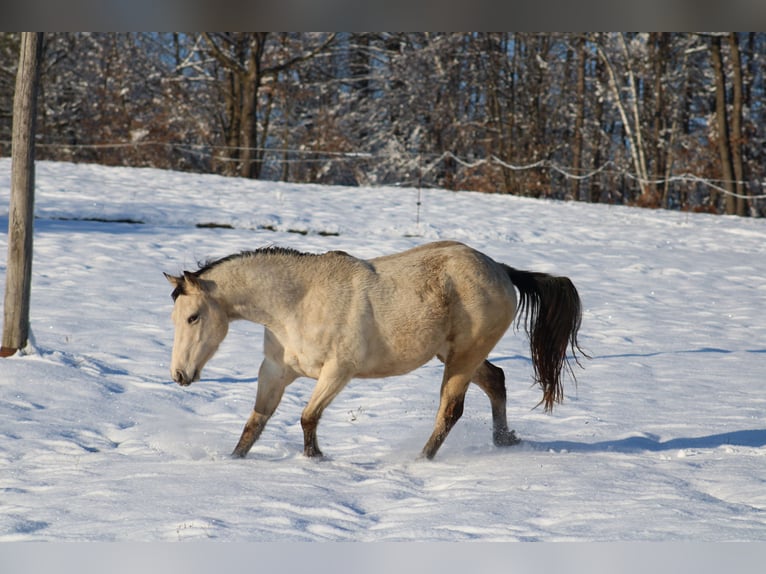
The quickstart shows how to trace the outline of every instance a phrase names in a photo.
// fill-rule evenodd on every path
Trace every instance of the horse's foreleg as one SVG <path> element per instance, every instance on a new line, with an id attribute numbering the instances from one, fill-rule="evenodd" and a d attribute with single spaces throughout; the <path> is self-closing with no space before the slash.
<path id="1" fill-rule="evenodd" d="M 350 375 L 327 363 L 322 370 L 310 399 L 301 416 L 301 424 L 304 435 L 304 455 L 308 457 L 324 456 L 318 446 L 316 431 L 319 420 L 324 410 L 344 387 L 350 379 Z"/>
<path id="2" fill-rule="evenodd" d="M 258 389 L 254 408 L 244 428 L 240 438 L 231 456 L 241 458 L 245 457 L 261 434 L 267 422 L 274 412 L 280 402 L 286 386 L 296 378 L 295 374 L 269 359 L 264 359 L 259 370 Z"/>
<path id="3" fill-rule="evenodd" d="M 502 369 L 485 360 L 475 373 L 472 381 L 486 393 L 490 400 L 493 420 L 493 441 L 496 446 L 510 446 L 520 442 L 514 431 L 508 429 L 506 410 L 506 397 L 505 376 Z"/>
<path id="4" fill-rule="evenodd" d="M 270 416 L 262 414 L 253 410 L 244 428 L 240 438 L 232 454 L 232 457 L 239 458 L 244 458 L 250 450 L 262 432 Z"/>
<path id="5" fill-rule="evenodd" d="M 304 456 L 311 458 L 324 456 L 318 446 L 316 430 L 318 423 L 318 418 L 312 419 L 302 415 L 301 419 L 301 423 L 304 435 Z"/>
<path id="6" fill-rule="evenodd" d="M 465 395 L 472 376 L 472 371 L 466 372 L 456 372 L 446 363 L 441 390 L 440 403 L 433 432 L 423 449 L 422 455 L 429 459 L 433 458 L 452 428 L 462 415 Z"/>

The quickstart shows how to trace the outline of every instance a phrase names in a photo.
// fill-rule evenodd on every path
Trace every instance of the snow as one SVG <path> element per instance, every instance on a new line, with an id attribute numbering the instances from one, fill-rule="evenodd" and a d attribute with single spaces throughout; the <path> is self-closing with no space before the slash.
<path id="1" fill-rule="evenodd" d="M 34 339 L 24 354 L 0 361 L 0 541 L 466 541 L 756 541 L 766 539 L 766 320 L 766 221 L 423 189 L 419 223 L 416 218 L 417 189 L 355 188 L 289 184 L 160 171 L 42 162 L 38 163 L 31 321 Z M 489 403 L 479 389 L 470 389 L 464 415 L 432 462 L 417 458 L 433 426 L 442 366 L 435 361 L 403 377 L 352 382 L 327 410 L 318 429 L 324 460 L 303 458 L 300 413 L 314 385 L 310 379 L 296 380 L 246 460 L 228 458 L 254 402 L 263 333 L 262 326 L 237 322 L 198 382 L 185 389 L 171 382 L 168 374 L 172 339 L 170 287 L 161 274 L 196 268 L 200 260 L 273 244 L 314 252 L 341 249 L 365 258 L 395 252 L 435 239 L 459 239 L 512 266 L 570 276 L 585 303 L 581 342 L 592 357 L 566 386 L 566 400 L 549 415 L 534 407 L 542 396 L 533 383 L 526 335 L 510 329 L 490 357 L 507 376 L 509 423 L 525 441 L 515 448 L 493 447 Z M 0 158 L 0 227 L 7 228 L 10 160 Z M 7 235 L 2 234 L 0 253 L 7 253 Z M 0 280 L 4 286 L 6 267 L 1 259 Z"/>

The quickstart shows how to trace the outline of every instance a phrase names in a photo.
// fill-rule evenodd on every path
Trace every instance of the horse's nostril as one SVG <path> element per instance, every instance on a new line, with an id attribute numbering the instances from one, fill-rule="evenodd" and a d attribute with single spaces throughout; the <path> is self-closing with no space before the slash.
<path id="1" fill-rule="evenodd" d="M 184 382 L 184 375 L 183 371 L 179 369 L 180 370 L 175 370 L 173 373 L 173 380 L 179 384 L 183 384 Z"/>

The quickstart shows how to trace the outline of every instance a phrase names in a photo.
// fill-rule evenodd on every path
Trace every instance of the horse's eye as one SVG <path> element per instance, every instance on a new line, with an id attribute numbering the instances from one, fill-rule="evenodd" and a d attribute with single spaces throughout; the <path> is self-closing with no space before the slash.
<path id="1" fill-rule="evenodd" d="M 188 324 L 191 325 L 196 323 L 199 319 L 199 314 L 192 314 L 187 320 Z"/>

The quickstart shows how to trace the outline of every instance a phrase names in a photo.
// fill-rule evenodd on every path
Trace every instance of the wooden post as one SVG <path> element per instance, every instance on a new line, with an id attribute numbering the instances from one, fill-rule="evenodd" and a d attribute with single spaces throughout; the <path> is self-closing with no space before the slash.
<path id="1" fill-rule="evenodd" d="M 4 323 L 0 356 L 9 356 L 25 346 L 28 341 L 33 239 L 34 203 L 34 143 L 36 108 L 40 62 L 42 55 L 43 33 L 22 32 L 19 61 L 15 88 L 13 113 L 11 188 L 9 212 L 8 245 L 8 256 L 4 305 Z"/>

